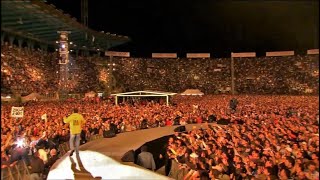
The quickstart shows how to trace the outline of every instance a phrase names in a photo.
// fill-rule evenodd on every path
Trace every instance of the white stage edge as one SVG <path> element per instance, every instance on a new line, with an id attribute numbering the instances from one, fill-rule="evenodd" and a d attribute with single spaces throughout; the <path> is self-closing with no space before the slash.
<path id="1" fill-rule="evenodd" d="M 172 126 L 170 127 L 162 127 L 117 134 L 117 136 L 113 138 L 108 138 L 98 139 L 87 143 L 81 146 L 79 155 L 74 154 L 70 158 L 68 153 L 61 157 L 51 168 L 47 178 L 48 180 L 67 179 L 140 179 L 171 179 L 167 177 L 143 168 L 123 164 L 119 161 L 123 155 L 130 150 L 136 150 L 145 143 L 174 133 L 174 129 L 179 126 Z M 186 129 L 190 130 L 195 126 L 198 128 L 204 126 L 201 124 L 192 124 L 186 125 Z"/>
<path id="2" fill-rule="evenodd" d="M 80 151 L 79 156 L 74 153 L 72 157 L 66 156 L 62 157 L 55 165 L 51 170 L 47 178 L 51 180 L 62 179 L 151 179 L 166 180 L 170 178 L 153 172 L 145 169 L 127 165 L 124 165 L 116 161 L 111 158 L 97 152 L 91 151 Z"/>

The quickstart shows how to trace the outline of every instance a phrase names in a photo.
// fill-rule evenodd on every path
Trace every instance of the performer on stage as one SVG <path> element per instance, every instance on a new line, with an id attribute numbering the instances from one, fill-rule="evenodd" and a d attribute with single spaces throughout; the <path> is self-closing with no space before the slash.
<path id="1" fill-rule="evenodd" d="M 73 114 L 66 118 L 65 116 L 64 121 L 64 123 L 69 123 L 70 129 L 70 140 L 69 140 L 71 152 L 70 151 L 70 156 L 72 156 L 75 150 L 77 154 L 79 153 L 80 137 L 81 139 L 80 135 L 82 130 L 82 125 L 84 125 L 86 121 L 85 120 L 82 115 L 78 113 L 78 109 L 76 108 L 74 108 Z"/>

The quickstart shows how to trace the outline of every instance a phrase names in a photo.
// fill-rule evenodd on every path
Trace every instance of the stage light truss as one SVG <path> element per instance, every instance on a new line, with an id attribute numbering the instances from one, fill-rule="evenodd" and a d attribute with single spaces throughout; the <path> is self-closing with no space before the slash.
<path id="1" fill-rule="evenodd" d="M 58 31 L 58 33 L 60 34 L 59 38 L 60 36 L 59 43 L 59 64 L 68 64 L 69 62 L 69 56 L 68 35 L 72 32 L 68 31 Z"/>

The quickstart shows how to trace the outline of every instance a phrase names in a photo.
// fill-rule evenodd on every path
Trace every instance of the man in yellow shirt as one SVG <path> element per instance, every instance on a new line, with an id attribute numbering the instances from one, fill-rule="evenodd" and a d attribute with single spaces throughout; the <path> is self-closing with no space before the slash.
<path id="1" fill-rule="evenodd" d="M 71 152 L 70 151 L 70 156 L 72 156 L 75 150 L 77 154 L 79 153 L 80 137 L 81 139 L 80 135 L 82 130 L 82 125 L 84 125 L 86 121 L 85 120 L 82 115 L 78 113 L 78 109 L 76 107 L 73 112 L 70 116 L 66 118 L 65 116 L 64 121 L 64 123 L 69 123 L 70 131 L 70 140 L 69 140 Z"/>

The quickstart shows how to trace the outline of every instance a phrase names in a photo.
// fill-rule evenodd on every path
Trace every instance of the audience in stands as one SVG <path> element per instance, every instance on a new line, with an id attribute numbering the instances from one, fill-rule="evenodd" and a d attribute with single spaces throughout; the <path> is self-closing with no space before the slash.
<path id="1" fill-rule="evenodd" d="M 39 50 L 35 50 L 30 52 L 25 49 L 20 49 L 14 46 L 9 46 L 5 45 L 1 47 L 1 85 L 2 89 L 6 89 L 10 93 L 18 92 L 23 95 L 27 95 L 33 92 L 44 93 L 42 94 L 57 91 L 58 77 L 57 71 L 59 67 L 56 59 L 57 53 L 46 53 Z"/>
<path id="2" fill-rule="evenodd" d="M 172 59 L 135 58 L 101 57 L 86 57 L 71 55 L 70 58 L 68 77 L 65 88 L 71 93 L 83 93 L 91 91 L 102 91 L 105 89 L 116 89 L 125 91 L 146 90 L 144 89 L 178 92 L 194 88 L 199 89 L 206 94 L 231 92 L 231 58 L 197 59 L 188 59 L 184 58 Z M 294 56 L 272 57 L 242 58 L 234 58 L 235 88 L 238 93 L 243 94 L 319 94 L 319 55 L 296 55 Z M 57 52 L 51 53 L 43 52 L 39 50 L 29 51 L 24 48 L 20 49 L 13 46 L 3 45 L 1 49 L 2 51 L 1 72 L 2 76 L 1 80 L 2 90 L 3 94 L 21 93 L 25 95 L 35 92 L 42 94 L 54 93 L 64 85 L 59 79 L 61 75 L 58 60 Z"/>
<path id="3" fill-rule="evenodd" d="M 60 73 L 60 68 L 58 62 L 58 53 L 46 53 L 39 50 L 28 51 L 27 49 L 20 49 L 14 46 L 3 45 L 1 48 L 1 83 L 2 93 L 7 94 L 18 94 L 27 95 L 33 93 L 47 94 L 57 92 L 59 88 L 62 88 L 63 84 L 59 79 Z M 86 58 L 80 56 L 76 59 L 70 56 L 70 62 L 68 66 L 69 70 L 69 77 L 66 84 L 66 88 L 72 93 L 84 93 L 89 91 L 98 89 L 99 84 L 96 66 Z"/>
<path id="4" fill-rule="evenodd" d="M 111 71 L 117 83 L 123 85 L 123 91 L 132 91 L 144 89 L 177 92 L 182 92 L 187 89 L 199 89 L 206 94 L 217 94 L 231 91 L 231 62 L 230 58 L 202 59 L 153 59 L 131 58 L 113 58 L 108 61 L 109 64 L 116 64 L 116 71 Z M 243 94 L 319 94 L 319 68 L 318 55 L 306 55 L 302 56 L 298 55 L 296 56 L 274 57 L 242 58 L 234 58 L 235 80 L 235 88 L 238 93 Z"/>
<path id="5" fill-rule="evenodd" d="M 198 123 L 215 122 L 226 125 L 205 125 L 203 129 L 176 134 L 174 139 L 168 143 L 167 158 L 172 160 L 170 176 L 176 179 L 201 178 L 231 178 L 240 179 L 249 178 L 267 179 L 267 177 L 285 179 L 317 179 L 319 170 L 319 131 L 318 96 L 289 96 L 293 94 L 319 94 L 318 55 L 300 56 L 248 58 L 235 59 L 236 90 L 241 94 L 250 94 L 250 96 L 243 95 L 233 96 L 228 95 L 193 97 L 176 95 L 172 100 L 172 106 L 167 106 L 160 100 L 146 101 L 138 99 L 131 99 L 116 106 L 111 101 L 77 100 L 50 102 L 29 102 L 22 104 L 1 104 L 1 168 L 13 167 L 21 159 L 31 167 L 30 172 L 36 177 L 46 173 L 59 156 L 59 145 L 69 141 L 69 126 L 63 123 L 63 117 L 71 113 L 69 110 L 77 107 L 82 113 L 87 121 L 81 135 L 83 144 L 95 135 L 101 135 L 110 130 L 119 133 L 149 128 Z M 100 57 L 93 58 L 79 57 L 70 61 L 70 71 L 73 75 L 69 82 L 70 92 L 83 93 L 92 90 L 96 91 L 109 84 L 116 88 L 121 86 L 123 91 L 149 89 L 166 91 L 181 92 L 189 88 L 196 88 L 208 94 L 223 92 L 230 88 L 230 59 L 171 59 L 107 58 L 107 63 L 99 64 L 94 60 L 105 59 Z M 2 49 L 1 74 L 2 93 L 21 93 L 26 96 L 32 92 L 47 93 L 56 92 L 59 88 L 59 67 L 56 53 L 46 53 L 38 51 L 29 51 L 3 45 Z M 10 118 L 11 106 L 24 106 L 24 117 L 19 119 Z M 231 111 L 228 103 L 233 97 L 239 101 L 236 109 Z M 43 114 L 47 114 L 47 120 L 40 119 Z M 285 94 L 269 96 L 260 94 Z"/>

